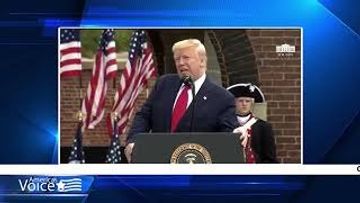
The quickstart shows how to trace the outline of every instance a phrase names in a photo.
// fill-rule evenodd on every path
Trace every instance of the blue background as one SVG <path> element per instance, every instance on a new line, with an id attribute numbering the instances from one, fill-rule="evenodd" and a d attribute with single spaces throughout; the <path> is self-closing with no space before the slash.
<path id="1" fill-rule="evenodd" d="M 270 2 L 263 0 L 254 2 L 227 0 L 220 4 L 216 1 L 203 2 L 199 1 L 172 1 L 171 5 L 161 1 L 153 1 L 149 3 L 143 3 L 139 0 L 128 2 L 108 0 L 93 0 L 74 3 L 69 0 L 47 3 L 38 0 L 30 2 L 13 2 L 3 3 L 0 22 L 1 70 L 0 90 L 2 94 L 0 102 L 1 151 L 0 163 L 57 163 L 58 134 L 57 123 L 57 26 L 105 27 L 109 26 L 130 27 L 136 26 L 145 27 L 227 27 L 231 28 L 246 27 L 273 27 L 294 26 L 303 28 L 303 142 L 303 158 L 305 164 L 320 163 L 359 163 L 360 153 L 357 147 L 360 142 L 359 116 L 360 106 L 360 71 L 358 63 L 360 56 L 360 23 L 359 4 L 354 1 L 328 1 L 304 0 L 286 1 L 274 0 Z"/>
<path id="2" fill-rule="evenodd" d="M 305 164 L 333 163 L 356 164 L 360 163 L 360 95 L 359 91 L 360 83 L 360 11 L 359 2 L 354 0 L 295 0 L 291 1 L 279 0 L 268 1 L 264 0 L 253 1 L 235 0 L 213 1 L 149 1 L 145 3 L 141 1 L 99 0 L 79 1 L 65 0 L 53 2 L 36 0 L 32 1 L 14 1 L 1 2 L 0 41 L 1 74 L 0 87 L 1 96 L 0 103 L 0 162 L 6 164 L 12 163 L 23 164 L 56 164 L 58 151 L 57 76 L 57 27 L 61 26 L 148 27 L 161 26 L 184 27 L 270 27 L 294 26 L 303 28 L 303 119 L 304 147 L 303 156 Z M 95 179 L 94 187 L 87 200 L 107 199 L 117 195 L 123 201 L 146 200 L 150 201 L 161 200 L 165 201 L 178 197 L 181 202 L 186 197 L 196 201 L 203 197 L 209 200 L 235 200 L 239 198 L 253 202 L 268 200 L 276 202 L 305 202 L 319 195 L 326 195 L 324 199 L 339 200 L 356 198 L 356 192 L 360 182 L 358 177 L 300 176 L 139 176 L 100 176 Z"/>
<path id="3" fill-rule="evenodd" d="M 360 185 L 360 181 L 359 177 L 347 176 L 93 176 L 78 176 L 82 181 L 82 191 L 67 193 L 51 192 L 37 193 L 21 192 L 17 179 L 27 177 L 15 176 L 0 176 L 0 201 L 9 202 L 21 202 L 25 201 L 36 202 L 56 202 L 60 201 L 81 202 L 190 202 L 272 202 L 282 203 L 289 202 L 295 203 L 306 202 L 337 202 L 347 200 L 357 201 L 358 196 L 357 192 Z M 54 177 L 59 180 L 66 177 Z"/>

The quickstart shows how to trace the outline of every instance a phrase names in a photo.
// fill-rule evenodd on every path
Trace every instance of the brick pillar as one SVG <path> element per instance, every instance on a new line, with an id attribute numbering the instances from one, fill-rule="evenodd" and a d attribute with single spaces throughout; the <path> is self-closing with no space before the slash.
<path id="1" fill-rule="evenodd" d="M 256 57 L 256 62 L 259 73 L 259 84 L 261 89 L 264 93 L 268 103 L 268 120 L 273 126 L 276 137 L 277 149 L 277 154 L 281 162 L 292 163 L 299 163 L 301 160 L 301 136 L 300 132 L 301 112 L 301 60 L 300 51 L 301 46 L 300 42 L 301 34 L 300 30 L 247 30 L 247 34 L 249 38 Z M 296 51 L 292 56 L 279 56 L 275 47 L 285 43 L 295 45 Z"/>

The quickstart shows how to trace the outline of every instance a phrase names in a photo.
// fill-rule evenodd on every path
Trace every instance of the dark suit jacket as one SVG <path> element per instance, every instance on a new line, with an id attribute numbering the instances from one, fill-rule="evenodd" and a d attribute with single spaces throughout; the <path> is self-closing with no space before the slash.
<path id="1" fill-rule="evenodd" d="M 269 123 L 264 121 L 260 119 L 258 119 L 258 121 L 252 125 L 251 146 L 255 153 L 256 163 L 276 163 L 278 162 L 276 156 L 276 149 L 273 132 L 272 127 Z"/>
<path id="2" fill-rule="evenodd" d="M 206 78 L 203 84 L 185 113 L 185 115 L 179 123 L 176 132 L 231 132 L 239 125 L 236 118 L 234 97 L 227 91 L 223 88 L 213 83 L 207 78 Z M 168 74 L 159 78 L 150 96 L 141 109 L 135 116 L 132 127 L 129 132 L 128 138 L 128 142 L 134 142 L 134 135 L 144 132 L 170 132 L 172 111 L 177 94 L 181 84 L 179 76 L 174 74 Z M 191 116 L 194 106 L 195 103 L 195 108 L 193 114 L 193 123 L 191 127 Z"/>

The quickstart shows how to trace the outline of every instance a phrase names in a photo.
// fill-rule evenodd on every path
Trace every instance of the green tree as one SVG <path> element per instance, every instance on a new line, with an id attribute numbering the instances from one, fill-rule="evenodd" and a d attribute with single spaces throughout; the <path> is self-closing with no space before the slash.
<path id="1" fill-rule="evenodd" d="M 103 31 L 102 29 L 84 29 L 80 31 L 80 36 L 82 47 L 81 52 L 82 50 L 82 55 L 83 57 L 92 58 L 95 54 L 98 48 L 98 46 L 101 35 Z M 114 37 L 116 44 L 116 51 L 119 52 L 124 51 L 128 51 L 131 35 L 133 31 L 131 30 L 115 30 L 115 37 Z"/>

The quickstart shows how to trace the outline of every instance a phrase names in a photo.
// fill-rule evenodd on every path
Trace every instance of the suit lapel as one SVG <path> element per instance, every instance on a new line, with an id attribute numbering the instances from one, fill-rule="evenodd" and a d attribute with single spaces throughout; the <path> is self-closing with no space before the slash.
<path id="1" fill-rule="evenodd" d="M 197 113 L 197 107 L 203 98 L 207 97 L 207 92 L 208 92 L 210 87 L 209 86 L 210 81 L 209 80 L 207 76 L 204 82 L 198 92 L 193 99 L 191 103 L 187 109 L 183 117 L 180 121 L 179 123 L 176 131 L 187 131 L 191 129 L 187 129 L 186 124 L 186 123 L 191 122 L 191 115 L 195 104 L 194 116 L 194 118 Z M 192 127 L 194 128 L 192 129 L 196 129 L 196 122 L 194 122 Z M 175 96 L 176 98 L 176 93 Z M 175 97 L 174 100 L 175 102 Z"/>

